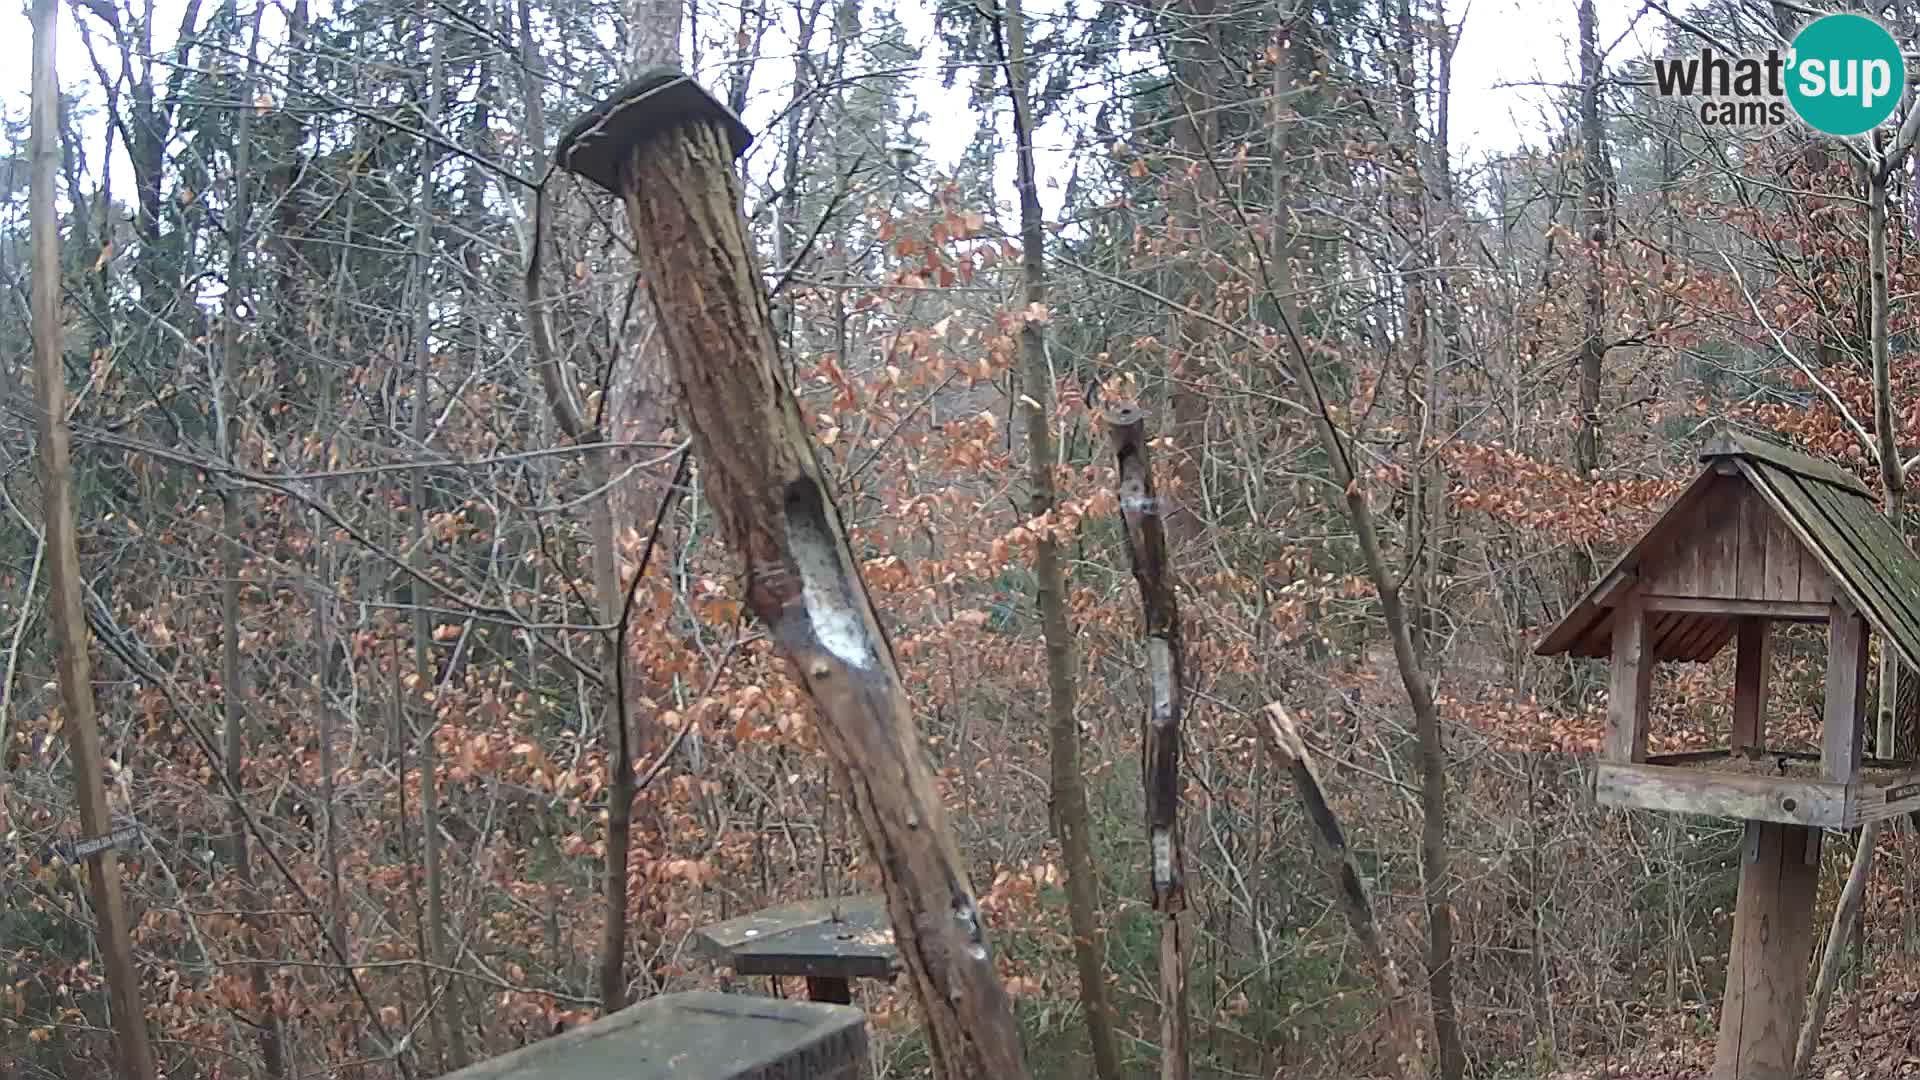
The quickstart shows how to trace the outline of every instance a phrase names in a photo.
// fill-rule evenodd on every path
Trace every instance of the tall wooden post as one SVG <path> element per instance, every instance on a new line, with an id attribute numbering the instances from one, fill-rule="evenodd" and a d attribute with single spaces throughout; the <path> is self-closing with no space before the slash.
<path id="1" fill-rule="evenodd" d="M 894 655 L 871 602 L 794 396 L 782 379 L 765 283 L 743 219 L 732 160 L 751 140 L 738 118 L 678 71 L 651 68 L 577 121 L 555 148 L 559 165 L 621 195 L 635 234 L 638 266 L 649 287 L 671 373 L 682 395 L 700 476 L 724 537 L 744 558 L 747 608 L 765 625 L 816 705 L 824 745 L 847 779 L 855 815 L 881 877 L 903 966 L 923 1011 L 936 1077 L 1021 1079 L 1028 1076 L 1020 1037 L 899 676 Z"/>

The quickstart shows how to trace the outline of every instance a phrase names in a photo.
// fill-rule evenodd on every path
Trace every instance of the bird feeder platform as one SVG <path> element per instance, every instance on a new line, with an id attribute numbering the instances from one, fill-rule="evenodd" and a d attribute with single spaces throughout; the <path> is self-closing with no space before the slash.
<path id="1" fill-rule="evenodd" d="M 1920 668 L 1920 564 L 1859 479 L 1835 465 L 1763 440 L 1728 433 L 1701 454 L 1704 468 L 1669 509 L 1566 614 L 1535 652 L 1610 659 L 1607 735 L 1595 771 L 1595 800 L 1603 805 L 1739 819 L 1747 823 L 1743 864 L 1713 1080 L 1791 1080 L 1794 1045 L 1803 1010 L 1822 829 L 1847 829 L 1920 809 L 1920 764 L 1890 757 L 1867 758 L 1865 713 L 1870 632 L 1910 671 Z M 1649 754 L 1651 674 L 1655 663 L 1709 661 L 1731 642 L 1736 647 L 1731 736 L 1726 748 L 1681 754 Z M 1772 625 L 1779 622 L 1825 624 L 1828 642 L 1819 753 L 1781 751 L 1766 744 Z"/>
<path id="2" fill-rule="evenodd" d="M 783 1080 L 797 1076 L 816 1080 L 865 1080 L 871 1070 L 864 1013 L 844 1006 L 705 992 L 685 992 L 654 997 L 583 1026 L 449 1075 L 446 1080 Z"/>
<path id="3" fill-rule="evenodd" d="M 807 978 L 810 999 L 843 1004 L 850 1002 L 852 978 L 891 979 L 899 970 L 898 952 L 884 899 L 873 894 L 831 900 L 815 900 L 770 908 L 701 929 L 696 934 L 705 953 L 742 975 L 799 976 Z"/>

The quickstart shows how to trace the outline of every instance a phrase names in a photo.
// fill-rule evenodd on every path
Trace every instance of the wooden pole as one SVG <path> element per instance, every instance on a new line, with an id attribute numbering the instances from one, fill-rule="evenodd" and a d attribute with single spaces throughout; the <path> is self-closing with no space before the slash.
<path id="1" fill-rule="evenodd" d="M 92 690 L 72 491 L 72 468 L 62 356 L 61 278 L 54 178 L 60 152 L 57 113 L 56 34 L 57 4 L 52 0 L 33 0 L 33 36 L 30 218 L 32 258 L 31 311 L 38 400 L 38 431 L 43 471 L 47 550 L 51 563 L 49 609 L 57 645 L 57 672 L 73 766 L 81 828 L 87 838 L 102 837 L 113 829 L 106 797 L 100 732 Z M 87 883 L 96 925 L 96 941 L 105 962 L 119 1070 L 127 1080 L 154 1080 L 155 1068 L 131 946 L 115 849 L 109 844 L 87 855 Z"/>
<path id="2" fill-rule="evenodd" d="M 881 877 L 901 960 L 923 1012 L 936 1077 L 1024 1079 L 1028 1074 L 1017 1024 L 994 967 L 987 935 L 916 730 L 890 644 L 874 610 L 794 396 L 781 377 L 766 287 L 739 208 L 741 191 L 731 161 L 751 140 L 738 118 L 678 71 L 657 67 L 644 73 L 573 124 L 555 150 L 559 165 L 621 195 L 635 234 L 639 270 L 649 287 L 673 380 L 682 393 L 695 459 L 722 535 L 744 558 L 747 608 L 764 624 L 814 702 L 826 751 L 845 772 L 857 820 Z"/>
<path id="3" fill-rule="evenodd" d="M 1162 1080 L 1183 1080 L 1190 1075 L 1185 947 L 1182 920 L 1185 903 L 1183 844 L 1178 819 L 1181 788 L 1180 760 L 1184 706 L 1184 654 L 1175 581 L 1169 561 L 1162 506 L 1155 492 L 1144 412 L 1124 406 L 1107 412 L 1106 423 L 1117 461 L 1119 498 L 1132 570 L 1141 593 L 1150 682 L 1150 701 L 1141 735 L 1144 796 L 1150 856 L 1149 893 L 1153 908 L 1165 918 L 1160 944 Z"/>
<path id="4" fill-rule="evenodd" d="M 1812 946 L 1813 908 L 1817 884 L 1819 832 L 1806 827 L 1748 820 L 1713 1080 L 1793 1080 L 1795 1046 L 1805 1000 L 1807 968 Z"/>

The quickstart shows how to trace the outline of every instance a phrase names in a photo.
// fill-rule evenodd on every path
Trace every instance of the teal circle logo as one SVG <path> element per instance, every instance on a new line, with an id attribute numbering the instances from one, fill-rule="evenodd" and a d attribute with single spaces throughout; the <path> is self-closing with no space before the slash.
<path id="1" fill-rule="evenodd" d="M 1823 16 L 1805 25 L 1795 37 L 1786 90 L 1789 102 L 1799 117 L 1816 130 L 1836 136 L 1849 137 L 1864 134 L 1890 119 L 1902 99 L 1906 85 L 1905 65 L 1897 41 L 1882 24 L 1864 15 L 1847 13 Z"/>

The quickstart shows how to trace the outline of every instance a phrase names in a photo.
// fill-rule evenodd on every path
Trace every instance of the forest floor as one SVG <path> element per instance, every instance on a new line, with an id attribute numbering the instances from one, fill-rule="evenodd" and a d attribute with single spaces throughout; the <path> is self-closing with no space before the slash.
<path id="1" fill-rule="evenodd" d="M 1818 1080 L 1886 1080 L 1920 1076 L 1920 966 L 1909 962 L 1903 968 L 1897 955 L 1875 973 L 1870 985 L 1855 993 L 1837 991 L 1809 1077 Z M 1544 1080 L 1700 1080 L 1711 1073 L 1715 1046 L 1712 1019 L 1679 1013 L 1663 1023 L 1636 1052 L 1619 1058 L 1586 1062 L 1552 1074 Z"/>

